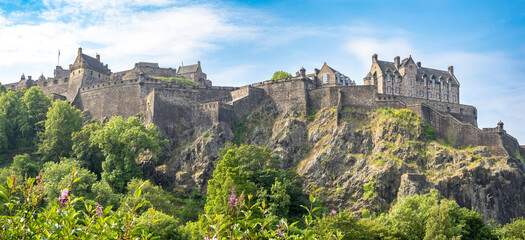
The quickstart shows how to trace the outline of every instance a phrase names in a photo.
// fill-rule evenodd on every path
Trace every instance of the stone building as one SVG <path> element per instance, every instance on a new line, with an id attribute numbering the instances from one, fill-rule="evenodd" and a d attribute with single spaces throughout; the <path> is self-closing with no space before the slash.
<path id="1" fill-rule="evenodd" d="M 208 127 L 216 123 L 234 124 L 255 109 L 263 101 L 272 101 L 280 112 L 293 107 L 305 113 L 323 108 L 346 106 L 371 110 L 385 107 L 410 109 L 435 129 L 436 136 L 461 147 L 482 145 L 493 147 L 496 152 L 512 154 L 522 152 L 525 156 L 525 148 L 519 145 L 517 140 L 503 130 L 502 122 L 497 128 L 478 129 L 477 124 L 477 108 L 459 103 L 459 83 L 454 74 L 452 66 L 446 71 L 422 67 L 420 63 L 415 63 L 411 57 L 401 60 L 397 57 L 391 62 L 377 60 L 377 54 L 372 55 L 372 66 L 362 85 L 357 85 L 348 77 L 324 63 L 322 67 L 309 74 L 302 68 L 297 72 L 295 77 L 275 80 L 269 80 L 240 87 L 224 87 L 214 86 L 202 70 L 200 62 L 193 65 L 179 67 L 178 70 L 159 67 L 158 63 L 138 62 L 129 70 L 112 73 L 107 64 L 102 63 L 98 54 L 94 57 L 83 54 L 80 47 L 75 62 L 69 66 L 69 71 L 57 65 L 53 78 L 46 78 L 42 75 L 37 81 L 23 75 L 19 82 L 5 85 L 7 89 L 18 90 L 38 85 L 45 93 L 55 94 L 55 97 L 68 100 L 88 116 L 102 120 L 119 115 L 123 117 L 138 116 L 147 124 L 154 123 L 163 135 L 175 145 L 181 144 L 194 133 L 194 129 Z M 168 81 L 176 78 L 185 78 L 199 84 L 190 86 L 182 81 Z"/>
<path id="2" fill-rule="evenodd" d="M 411 56 L 400 61 L 400 57 L 396 56 L 393 62 L 378 60 L 377 54 L 372 55 L 372 65 L 370 71 L 364 79 L 364 85 L 373 85 L 377 87 L 377 92 L 379 93 L 397 96 L 404 96 L 443 102 L 460 103 L 459 94 L 459 83 L 454 74 L 453 66 L 449 66 L 448 71 L 439 70 L 430 68 L 422 67 L 420 62 L 415 63 Z"/>
<path id="3" fill-rule="evenodd" d="M 336 70 L 327 65 L 326 61 L 317 74 L 320 76 L 320 84 L 342 85 L 343 86 L 352 86 L 356 85 L 355 82 L 348 77 Z"/>

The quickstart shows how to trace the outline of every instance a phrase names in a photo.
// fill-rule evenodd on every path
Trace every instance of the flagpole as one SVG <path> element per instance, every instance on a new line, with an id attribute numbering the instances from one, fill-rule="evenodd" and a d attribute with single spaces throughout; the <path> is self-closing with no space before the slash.
<path id="1" fill-rule="evenodd" d="M 60 60 L 60 50 L 58 50 L 58 59 L 57 66 L 60 66 L 59 62 Z"/>

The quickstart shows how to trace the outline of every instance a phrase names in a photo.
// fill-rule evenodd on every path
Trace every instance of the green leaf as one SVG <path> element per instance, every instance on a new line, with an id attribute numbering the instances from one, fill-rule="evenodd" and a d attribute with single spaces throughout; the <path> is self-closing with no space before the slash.
<path id="1" fill-rule="evenodd" d="M 8 201 L 8 198 L 6 194 L 2 191 L 0 191 L 0 199 L 6 202 Z"/>

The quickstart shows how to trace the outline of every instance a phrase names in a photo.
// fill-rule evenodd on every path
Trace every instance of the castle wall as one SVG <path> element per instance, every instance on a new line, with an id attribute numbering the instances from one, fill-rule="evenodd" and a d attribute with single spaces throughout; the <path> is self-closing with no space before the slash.
<path id="1" fill-rule="evenodd" d="M 284 111 L 291 106 L 296 106 L 302 111 L 306 112 L 306 108 L 308 96 L 307 90 L 310 84 L 304 79 L 282 79 L 284 80 L 271 81 L 267 81 L 260 83 L 254 84 L 251 86 L 263 89 L 268 97 L 276 104 L 279 111 Z"/>
<path id="2" fill-rule="evenodd" d="M 72 104 L 85 111 L 87 109 L 92 117 L 102 120 L 113 116 L 120 115 L 125 119 L 131 116 L 135 116 L 144 111 L 143 103 L 142 101 L 140 87 L 136 82 L 131 81 L 127 81 L 122 83 L 114 83 L 112 84 L 108 83 L 87 87 L 80 89 L 79 96 Z"/>
<path id="3" fill-rule="evenodd" d="M 246 86 L 231 92 L 232 98 L 233 113 L 234 115 L 233 119 L 236 121 L 242 119 L 243 116 L 247 115 L 253 111 L 260 103 L 265 98 L 265 93 L 263 89 L 251 87 L 252 86 Z"/>
<path id="4" fill-rule="evenodd" d="M 477 127 L 477 111 L 475 107 L 467 105 L 442 102 L 424 99 L 415 98 L 403 96 L 394 96 L 386 94 L 377 94 L 377 100 L 384 100 L 395 99 L 401 101 L 406 104 L 410 104 L 423 103 L 427 105 L 431 106 L 439 112 L 448 113 L 463 122 L 469 123 Z"/>

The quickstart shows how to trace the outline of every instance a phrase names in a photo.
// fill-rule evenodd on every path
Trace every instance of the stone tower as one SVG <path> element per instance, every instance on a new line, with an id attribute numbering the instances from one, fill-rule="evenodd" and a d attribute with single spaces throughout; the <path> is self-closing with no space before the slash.
<path id="1" fill-rule="evenodd" d="M 74 63 L 69 66 L 70 74 L 68 87 L 67 98 L 70 102 L 74 102 L 81 88 L 90 86 L 109 82 L 111 71 L 106 64 L 105 66 L 100 60 L 100 56 L 97 54 L 96 58 L 86 55 L 82 53 L 82 48 L 79 47 L 77 57 Z"/>

